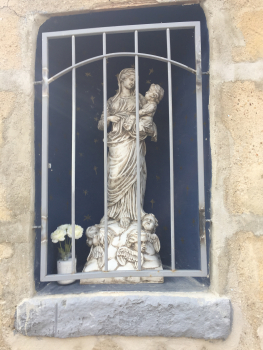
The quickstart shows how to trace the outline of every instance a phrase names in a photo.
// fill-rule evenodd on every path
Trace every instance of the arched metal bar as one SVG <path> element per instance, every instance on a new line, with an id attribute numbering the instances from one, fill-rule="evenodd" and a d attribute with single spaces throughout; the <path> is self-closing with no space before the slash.
<path id="1" fill-rule="evenodd" d="M 69 72 L 74 68 L 78 68 L 87 64 L 95 62 L 104 58 L 104 57 L 108 58 L 126 56 L 133 56 L 137 55 L 139 57 L 152 59 L 157 60 L 164 62 L 169 62 L 174 65 L 178 67 L 186 70 L 190 72 L 191 73 L 196 74 L 196 70 L 193 69 L 185 65 L 173 60 L 158 56 L 154 55 L 140 53 L 136 54 L 131 52 L 116 52 L 118 53 L 114 53 L 103 55 L 97 56 L 80 62 L 67 68 L 48 79 L 49 84 L 65 74 Z"/>

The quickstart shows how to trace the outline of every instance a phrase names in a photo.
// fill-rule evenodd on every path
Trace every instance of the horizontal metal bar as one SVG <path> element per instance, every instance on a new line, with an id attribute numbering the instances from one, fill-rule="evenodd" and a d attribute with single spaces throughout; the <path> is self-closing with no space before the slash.
<path id="1" fill-rule="evenodd" d="M 49 39 L 54 39 L 71 37 L 72 35 L 76 36 L 81 36 L 96 35 L 105 33 L 107 34 L 126 33 L 133 32 L 136 30 L 140 32 L 145 31 L 151 31 L 166 30 L 167 28 L 174 29 L 193 29 L 200 22 L 194 21 L 189 22 L 165 23 L 160 23 L 137 25 L 124 26 L 108 27 L 95 28 L 63 31 L 51 32 L 43 33 L 41 38 L 45 37 Z"/>
<path id="2" fill-rule="evenodd" d="M 43 226 L 39 225 L 41 226 L 32 226 L 32 228 L 37 229 L 37 228 L 41 228 Z"/>
<path id="3" fill-rule="evenodd" d="M 42 81 L 36 81 L 35 80 L 34 85 L 39 85 L 43 83 L 43 79 Z"/>
<path id="4" fill-rule="evenodd" d="M 207 275 L 206 273 L 200 270 L 173 270 L 175 271 L 167 270 L 143 270 L 139 271 L 128 270 L 124 271 L 119 271 L 99 272 L 101 271 L 95 272 L 91 272 L 70 274 L 61 274 L 47 275 L 40 281 L 49 282 L 63 280 L 68 280 L 70 275 L 70 279 L 77 279 L 75 280 L 94 278 L 102 278 L 125 277 L 188 277 L 186 276 L 195 277 L 206 277 Z"/>
<path id="5" fill-rule="evenodd" d="M 196 70 L 192 68 L 173 60 L 166 58 L 154 55 L 147 54 L 141 53 L 136 54 L 132 52 L 116 52 L 118 53 L 113 53 L 97 56 L 80 62 L 67 68 L 53 76 L 53 77 L 49 78 L 48 82 L 49 84 L 65 74 L 69 72 L 74 68 L 78 68 L 87 64 L 103 59 L 104 57 L 109 58 L 124 56 L 133 56 L 137 55 L 139 57 L 153 59 L 158 60 L 164 62 L 169 62 L 174 65 L 178 67 L 186 70 L 194 74 L 196 73 Z"/>

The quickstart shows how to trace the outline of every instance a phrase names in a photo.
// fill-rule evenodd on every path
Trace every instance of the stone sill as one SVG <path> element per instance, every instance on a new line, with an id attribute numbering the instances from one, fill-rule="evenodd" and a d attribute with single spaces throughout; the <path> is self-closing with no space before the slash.
<path id="1" fill-rule="evenodd" d="M 65 295 L 70 294 L 74 294 L 106 292 L 158 292 L 162 293 L 171 292 L 187 292 L 185 293 L 194 292 L 209 292 L 209 278 L 178 277 L 170 277 L 168 278 L 164 278 L 164 283 L 154 283 L 132 284 L 101 284 L 81 285 L 79 281 L 74 282 L 73 284 L 65 285 L 60 285 L 56 282 L 52 282 L 45 285 L 40 288 L 37 286 L 35 287 L 39 289 L 37 295 L 56 295 L 61 294 Z"/>
<path id="2" fill-rule="evenodd" d="M 96 335 L 147 336 L 180 337 L 199 338 L 211 340 L 216 339 L 226 339 L 231 331 L 232 308 L 230 300 L 226 298 L 219 298 L 210 293 L 173 293 L 143 292 L 129 292 L 102 292 L 86 294 L 70 295 L 37 296 L 23 301 L 17 306 L 15 327 L 18 332 L 28 336 L 42 336 L 62 338 Z"/>

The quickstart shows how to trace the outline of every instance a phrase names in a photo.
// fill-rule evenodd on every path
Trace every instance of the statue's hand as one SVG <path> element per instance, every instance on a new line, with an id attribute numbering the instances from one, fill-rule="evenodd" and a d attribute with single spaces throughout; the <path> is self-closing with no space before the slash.
<path id="1" fill-rule="evenodd" d="M 120 117 L 116 116 L 109 116 L 107 119 L 107 120 L 112 122 L 115 123 L 119 122 L 120 121 Z"/>
<path id="2" fill-rule="evenodd" d="M 100 119 L 98 123 L 98 129 L 103 131 L 104 129 L 104 120 L 102 119 Z M 109 124 L 109 122 L 107 122 L 107 127 Z"/>

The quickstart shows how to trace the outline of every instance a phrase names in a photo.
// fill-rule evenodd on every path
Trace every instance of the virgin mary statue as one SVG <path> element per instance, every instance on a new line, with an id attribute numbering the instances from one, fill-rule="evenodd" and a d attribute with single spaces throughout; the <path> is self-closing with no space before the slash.
<path id="1" fill-rule="evenodd" d="M 107 133 L 108 159 L 108 185 L 107 189 L 108 197 L 108 208 L 107 213 L 108 225 L 107 230 L 108 252 L 108 271 L 127 270 L 138 270 L 138 257 L 141 253 L 141 269 L 163 269 L 159 254 L 160 246 L 159 238 L 155 233 L 158 222 L 153 214 L 144 212 L 143 207 L 147 174 L 145 158 L 146 152 L 145 138 L 150 135 L 153 141 L 157 141 L 157 132 L 156 125 L 151 121 L 155 112 L 157 104 L 163 96 L 163 89 L 158 85 L 152 84 L 149 90 L 146 94 L 146 98 L 139 94 L 139 107 L 140 111 L 139 128 L 140 193 L 141 227 L 141 252 L 138 252 L 137 209 L 137 163 L 136 140 L 136 126 L 135 77 L 135 70 L 130 68 L 121 71 L 118 77 L 118 93 L 107 101 L 107 127 L 112 123 L 111 131 Z M 104 218 L 102 218 L 100 224 L 88 227 L 86 231 L 87 241 L 90 251 L 83 272 L 101 271 L 105 270 L 105 243 Z M 162 277 L 135 277 L 136 281 L 131 277 L 118 277 L 110 279 L 92 279 L 82 280 L 81 283 L 108 283 L 164 282 Z M 104 130 L 104 114 L 97 125 L 100 130 Z"/>
<path id="2" fill-rule="evenodd" d="M 108 134 L 107 144 L 109 148 L 108 157 L 108 211 L 107 213 L 109 221 L 113 220 L 118 222 L 121 227 L 127 229 L 132 221 L 137 221 L 137 167 L 136 144 L 136 125 L 135 78 L 135 71 L 132 67 L 121 71 L 118 77 L 118 83 L 119 89 L 115 96 L 108 99 L 107 104 L 107 128 L 112 122 L 112 129 Z M 150 133 L 144 131 L 140 131 L 140 188 L 141 198 L 140 197 L 141 214 L 142 218 L 145 214 L 143 207 L 146 184 L 147 172 L 145 159 L 146 151 L 145 138 L 150 135 L 155 142 L 158 134 L 155 123 Z M 139 93 L 139 108 L 141 109 L 146 103 L 144 96 Z M 99 130 L 104 130 L 104 116 L 103 113 L 98 125 Z"/>

